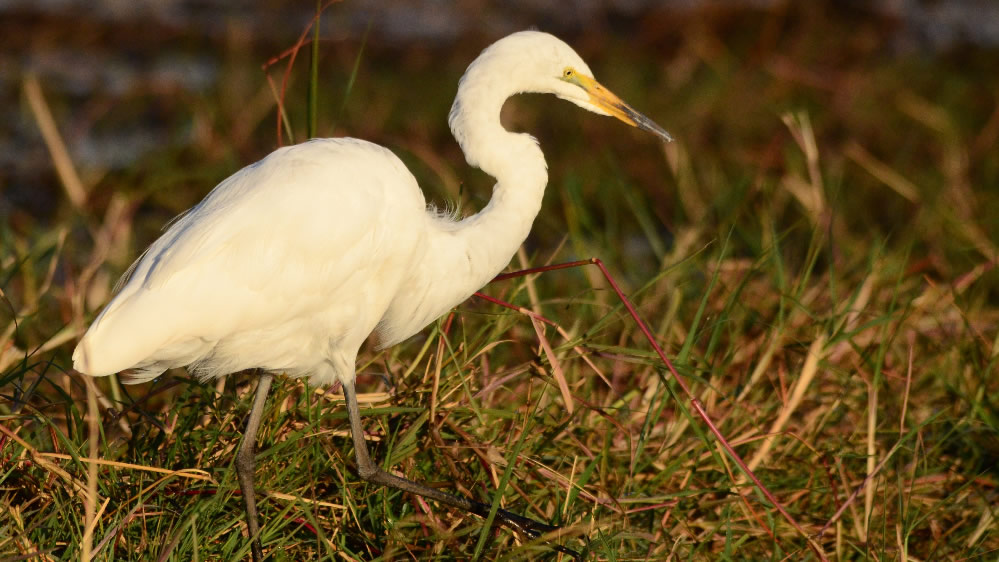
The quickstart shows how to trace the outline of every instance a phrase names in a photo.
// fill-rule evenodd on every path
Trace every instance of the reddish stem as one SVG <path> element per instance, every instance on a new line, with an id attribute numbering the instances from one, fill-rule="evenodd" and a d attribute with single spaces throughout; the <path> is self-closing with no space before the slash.
<path id="1" fill-rule="evenodd" d="M 504 274 L 495 277 L 492 282 L 538 273 L 588 265 L 596 265 L 637 324 L 639 328 L 689 400 L 693 408 L 722 446 L 739 467 L 752 481 L 757 488 L 791 525 L 809 541 L 809 545 L 822 560 L 827 560 L 824 554 L 777 499 L 752 471 L 734 449 L 710 417 L 700 400 L 696 398 L 685 380 L 681 377 L 656 340 L 654 336 L 633 305 L 620 288 L 600 259 L 592 258 L 586 260 L 582 260 L 527 269 Z M 495 302 L 496 300 L 477 292 L 479 296 Z"/>
<path id="2" fill-rule="evenodd" d="M 473 295 L 503 307 L 525 314 L 551 326 L 558 326 L 555 322 L 545 317 L 523 307 L 518 306 L 480 292 L 477 292 Z"/>
<path id="3" fill-rule="evenodd" d="M 282 121 L 284 101 L 290 76 L 291 71 L 299 50 L 305 45 L 310 44 L 311 40 L 307 38 L 309 32 L 318 21 L 322 13 L 333 4 L 342 0 L 327 0 L 317 11 L 315 15 L 310 22 L 305 28 L 294 46 L 286 50 L 277 56 L 271 58 L 263 67 L 265 71 L 272 65 L 285 58 L 289 57 L 282 81 L 279 99 L 277 101 L 278 108 L 277 115 L 277 128 L 276 133 L 278 146 L 283 146 L 282 131 Z"/>

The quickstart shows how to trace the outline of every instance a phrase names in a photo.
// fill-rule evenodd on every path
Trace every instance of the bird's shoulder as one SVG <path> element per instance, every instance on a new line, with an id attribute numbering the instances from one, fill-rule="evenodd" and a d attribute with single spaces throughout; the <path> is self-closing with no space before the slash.
<path id="1" fill-rule="evenodd" d="M 195 270 L 207 260 L 215 262 L 223 256 L 234 275 L 248 263 L 255 268 L 269 253 L 289 261 L 308 261 L 315 252 L 326 254 L 332 248 L 357 248 L 369 242 L 376 226 L 395 225 L 424 212 L 425 200 L 413 176 L 390 150 L 360 139 L 338 138 L 314 140 L 276 150 L 263 159 L 240 170 L 219 184 L 197 205 L 173 221 L 162 236 L 154 242 L 134 266 L 134 278 L 150 289 L 182 272 Z"/>
<path id="2" fill-rule="evenodd" d="M 312 197 L 348 197 L 359 194 L 417 197 L 422 200 L 422 194 L 413 175 L 392 151 L 380 145 L 359 139 L 345 137 L 314 139 L 295 145 L 279 148 L 257 162 L 242 169 L 216 187 L 204 202 L 224 201 L 236 197 L 247 197 L 255 193 L 262 195 L 275 194 L 285 198 L 301 195 Z"/>

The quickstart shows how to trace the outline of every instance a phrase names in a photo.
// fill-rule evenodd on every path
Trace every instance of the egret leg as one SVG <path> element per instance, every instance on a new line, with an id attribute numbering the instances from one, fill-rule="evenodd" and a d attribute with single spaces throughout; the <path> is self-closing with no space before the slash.
<path id="1" fill-rule="evenodd" d="M 484 517 L 488 516 L 491 506 L 465 497 L 453 495 L 410 480 L 387 473 L 373 463 L 369 455 L 363 433 L 353 380 L 342 384 L 353 440 L 359 475 L 366 481 L 398 489 L 432 499 L 449 506 Z M 500 522 L 530 539 L 534 539 L 544 534 L 558 529 L 558 527 L 539 522 L 499 508 L 496 515 Z M 556 550 L 580 559 L 579 554 L 564 547 L 555 545 Z"/>
<path id="2" fill-rule="evenodd" d="M 263 558 L 261 545 L 259 537 L 259 526 L 255 499 L 254 478 L 255 457 L 254 450 L 257 433 L 263 413 L 267 395 L 273 378 L 272 374 L 264 373 L 260 375 L 251 410 L 242 442 L 235 458 L 235 465 L 240 487 L 246 510 L 248 529 L 251 542 L 252 558 L 254 562 L 261 562 Z"/>

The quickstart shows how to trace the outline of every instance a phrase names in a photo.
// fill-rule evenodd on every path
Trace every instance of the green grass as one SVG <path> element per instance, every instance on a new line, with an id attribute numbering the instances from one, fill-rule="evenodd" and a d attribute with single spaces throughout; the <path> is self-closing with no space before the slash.
<path id="1" fill-rule="evenodd" d="M 722 18 L 634 39 L 606 36 L 575 43 L 603 83 L 662 124 L 679 140 L 662 150 L 651 137 L 536 95 L 507 104 L 508 126 L 537 134 L 548 157 L 551 179 L 545 205 L 516 268 L 595 256 L 605 260 L 722 432 L 810 536 L 843 511 L 815 541 L 830 560 L 993 560 L 999 550 L 999 377 L 999 272 L 994 268 L 999 230 L 999 105 L 998 53 L 968 49 L 945 55 L 887 55 L 884 29 L 849 15 L 815 9 L 776 16 L 746 13 L 737 26 Z M 534 310 L 559 323 L 571 337 L 544 330 L 574 398 L 570 414 L 530 318 L 474 298 L 421 335 L 381 353 L 366 347 L 359 359 L 359 385 L 372 455 L 385 469 L 563 526 L 562 544 L 607 560 L 818 559 L 806 541 L 753 489 L 708 432 L 596 270 L 589 267 L 493 284 L 484 292 Z M 249 557 L 241 499 L 231 464 L 248 411 L 252 377 L 232 375 L 218 389 L 175 372 L 154 383 L 131 388 L 96 379 L 99 418 L 89 418 L 85 379 L 69 371 L 74 340 L 106 301 L 115 280 L 169 217 L 196 202 L 219 180 L 268 151 L 274 139 L 273 107 L 228 101 L 219 90 L 173 109 L 176 130 L 201 130 L 127 171 L 91 176 L 89 203 L 80 209 L 64 200 L 48 221 L 16 210 L 0 226 L 0 285 L 4 301 L 0 343 L 0 558 L 77 559 L 88 540 L 100 560 L 230 560 Z M 530 559 L 554 555 L 546 544 L 524 544 L 514 533 L 412 496 L 368 485 L 356 476 L 345 410 L 335 396 L 280 377 L 258 435 L 257 475 L 265 551 L 276 560 L 364 559 Z M 387 144 L 405 160 L 431 198 L 478 210 L 490 194 L 490 178 L 467 168 L 445 125 L 457 78 L 482 40 L 466 41 L 461 49 L 412 48 L 405 55 L 371 44 L 329 43 L 319 49 L 318 135 L 348 134 Z M 305 136 L 309 68 L 305 49 L 292 76 L 288 113 L 293 131 Z M 245 98 L 267 100 L 268 85 L 253 70 L 279 47 L 253 58 L 232 56 L 226 74 L 254 76 Z M 87 534 L 88 509 L 97 510 L 92 535 Z"/>

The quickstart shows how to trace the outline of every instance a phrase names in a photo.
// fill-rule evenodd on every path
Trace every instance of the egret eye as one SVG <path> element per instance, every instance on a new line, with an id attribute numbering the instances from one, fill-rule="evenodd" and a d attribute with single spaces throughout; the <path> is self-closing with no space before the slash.
<path id="1" fill-rule="evenodd" d="M 568 67 L 564 69 L 563 74 L 563 79 L 570 79 L 575 75 L 574 70 L 570 67 Z"/>

